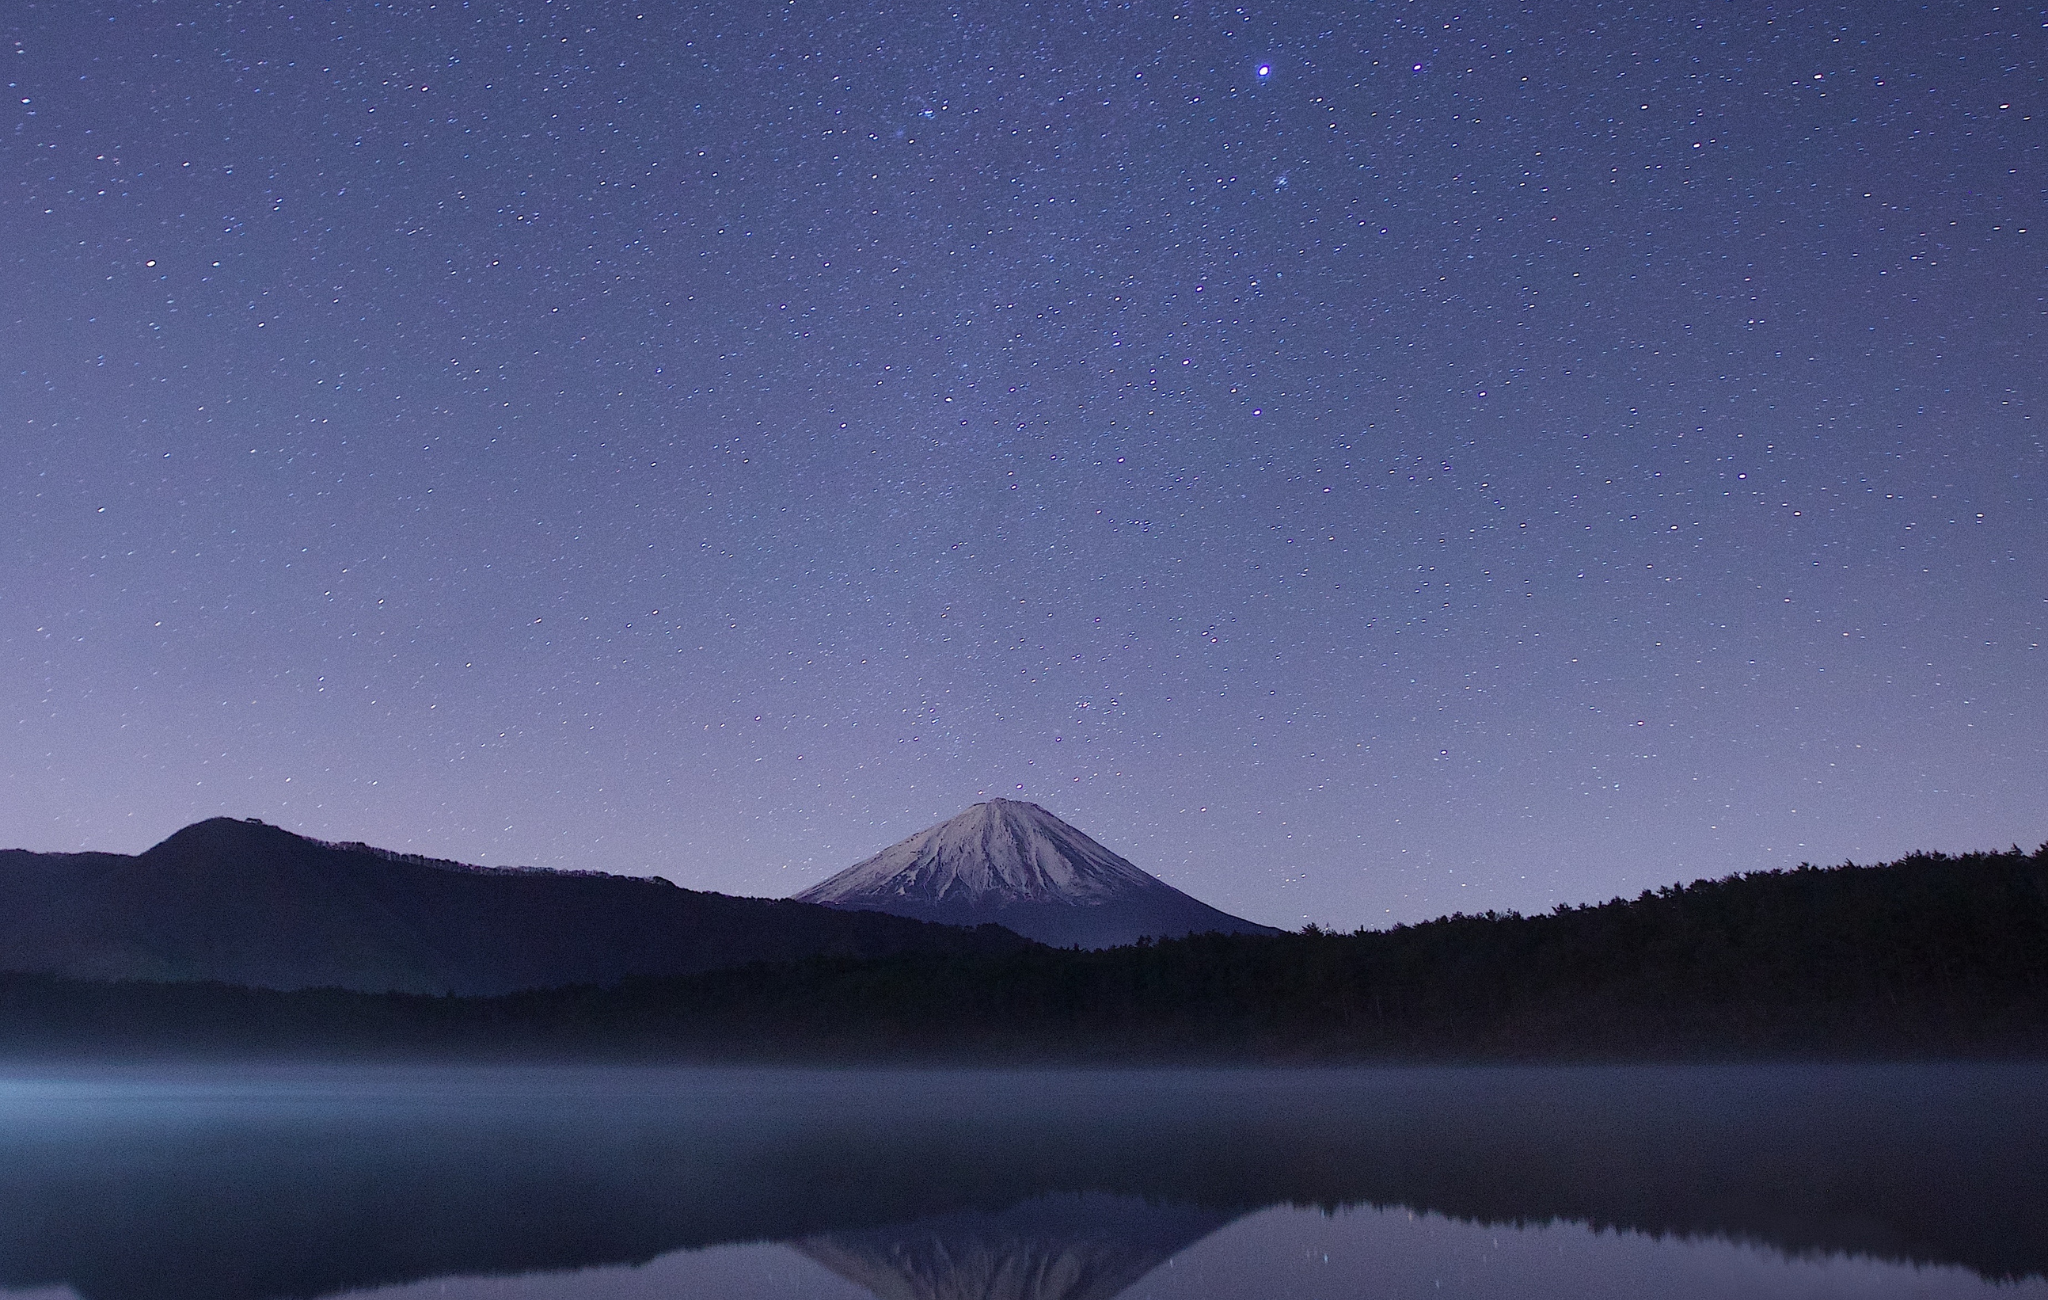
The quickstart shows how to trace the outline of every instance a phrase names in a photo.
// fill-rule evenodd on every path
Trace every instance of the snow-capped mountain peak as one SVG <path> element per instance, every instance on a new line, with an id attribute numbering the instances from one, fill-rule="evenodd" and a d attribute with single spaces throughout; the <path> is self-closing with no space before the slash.
<path id="1" fill-rule="evenodd" d="M 1267 929 L 1218 911 L 1168 886 L 1043 808 L 1027 802 L 996 798 L 922 831 L 796 895 L 797 900 L 848 909 L 875 910 L 959 924 L 995 921 L 1041 941 L 1106 946 L 1148 934 L 1160 937 L 1208 930 L 1258 931 Z"/>
<path id="2" fill-rule="evenodd" d="M 1057 902 L 1087 906 L 1160 885 L 1154 878 L 1039 806 L 1018 800 L 996 799 L 973 806 L 949 820 L 917 833 L 797 896 L 801 901 L 854 906 L 882 897 L 933 903 Z"/>

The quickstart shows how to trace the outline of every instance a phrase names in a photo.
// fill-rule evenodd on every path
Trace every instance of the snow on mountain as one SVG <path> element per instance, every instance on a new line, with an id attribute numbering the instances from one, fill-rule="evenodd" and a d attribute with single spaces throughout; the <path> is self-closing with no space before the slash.
<path id="1" fill-rule="evenodd" d="M 1026 802 L 998 799 L 975 805 L 954 818 L 926 829 L 796 896 L 801 900 L 830 905 L 860 905 L 884 898 L 935 904 L 945 902 L 999 903 L 1025 901 L 1094 905 L 1161 883 L 1041 807 Z"/>
<path id="2" fill-rule="evenodd" d="M 1021 801 L 998 799 L 976 805 L 955 817 L 912 836 L 796 895 L 796 900 L 851 910 L 869 910 L 954 924 L 999 923 L 1029 937 L 1060 946 L 1108 947 L 1149 936 L 1160 938 L 1212 931 L 1272 933 L 1271 929 L 1219 911 L 1163 883 L 1039 806 Z"/>

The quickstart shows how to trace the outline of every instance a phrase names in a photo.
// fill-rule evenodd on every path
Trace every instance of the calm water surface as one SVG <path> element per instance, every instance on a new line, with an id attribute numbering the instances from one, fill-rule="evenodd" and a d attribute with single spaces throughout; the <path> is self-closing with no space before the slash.
<path id="1" fill-rule="evenodd" d="M 1047 1072 L 314 1068 L 0 1071 L 0 1295 L 135 1300 L 147 1297 L 800 1297 L 818 1300 L 1170 1300 L 1177 1297 L 2048 1296 L 2048 1068 L 2033 1066 Z"/>

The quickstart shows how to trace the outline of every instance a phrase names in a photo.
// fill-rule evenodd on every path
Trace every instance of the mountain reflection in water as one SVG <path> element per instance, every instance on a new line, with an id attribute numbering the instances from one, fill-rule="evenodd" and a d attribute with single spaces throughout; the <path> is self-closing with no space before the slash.
<path id="1" fill-rule="evenodd" d="M 92 1300 L 312 1297 L 380 1287 L 462 1294 L 627 1295 L 662 1277 L 669 1293 L 939 1300 L 1092 1300 L 1253 1295 L 1308 1259 L 1338 1260 L 1286 1283 L 1293 1292 L 1384 1290 L 1406 1276 L 1419 1288 L 1460 1290 L 1457 1277 L 1492 1277 L 1492 1291 L 1545 1295 L 1586 1291 L 1591 1269 L 1645 1268 L 1640 1285 L 1676 1291 L 1679 1272 L 1773 1266 L 1777 1283 L 1888 1268 L 1917 1288 L 2022 1279 L 2038 1293 L 2048 1258 L 2048 1071 L 2034 1066 L 1289 1071 L 978 1072 L 390 1069 L 0 1076 L 0 1291 L 63 1289 Z M 1588 1242 L 1572 1273 L 1555 1261 Z"/>
<path id="2" fill-rule="evenodd" d="M 1159 1264 L 1215 1231 L 1234 1216 L 1229 1213 L 1093 1194 L 1043 1196 L 997 1213 L 970 1210 L 872 1230 L 823 1234 L 793 1243 L 800 1252 L 883 1300 L 1112 1300 Z"/>

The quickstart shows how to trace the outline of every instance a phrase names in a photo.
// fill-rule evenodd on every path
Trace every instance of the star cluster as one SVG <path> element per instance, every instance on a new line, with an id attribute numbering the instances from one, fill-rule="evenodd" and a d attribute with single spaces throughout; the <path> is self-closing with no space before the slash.
<path id="1" fill-rule="evenodd" d="M 1262 922 L 1352 925 L 1591 899 L 1704 874 L 2048 838 L 2048 457 L 2040 423 L 2048 300 L 2048 32 L 2038 12 L 1994 5 L 1612 6 L 944 4 L 130 3 L 22 0 L 0 20 L 0 437 L 0 843 L 134 849 L 215 811 L 455 858 L 656 873 L 726 892 L 785 894 L 990 794 L 1036 800 L 1179 887 Z"/>

